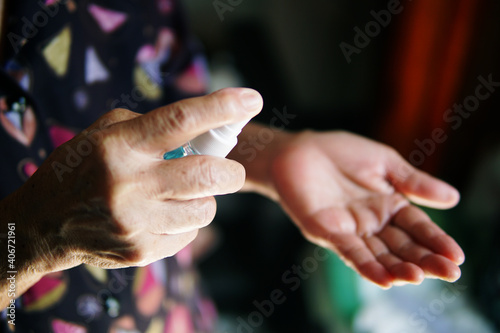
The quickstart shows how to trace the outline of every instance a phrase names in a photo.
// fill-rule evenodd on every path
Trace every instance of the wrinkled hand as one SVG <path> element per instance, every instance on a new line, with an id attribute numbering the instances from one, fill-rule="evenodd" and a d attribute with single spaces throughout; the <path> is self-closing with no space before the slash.
<path id="1" fill-rule="evenodd" d="M 163 153 L 176 148 L 209 129 L 251 118 L 262 109 L 262 99 L 255 91 L 248 89 L 225 89 L 206 96 L 184 100 L 158 109 L 144 115 L 121 109 L 114 110 L 104 116 L 88 129 L 57 149 L 30 179 L 21 192 L 24 202 L 33 202 L 26 225 L 33 233 L 33 247 L 46 262 L 52 264 L 51 270 L 70 268 L 81 263 L 107 268 L 144 265 L 176 253 L 195 238 L 198 230 L 211 222 L 215 214 L 216 206 L 213 196 L 238 191 L 244 183 L 245 173 L 243 166 L 234 161 L 210 156 L 189 156 L 181 159 L 163 160 Z M 244 103 L 245 95 L 255 102 L 251 106 Z M 76 151 L 80 158 L 73 157 Z"/>
<path id="2" fill-rule="evenodd" d="M 298 226 L 307 239 L 319 245 L 332 249 L 350 266 L 365 278 L 384 288 L 403 283 L 419 283 L 426 277 L 438 278 L 448 281 L 456 281 L 460 275 L 459 265 L 464 261 L 464 254 L 456 242 L 428 218 L 422 210 L 410 204 L 409 199 L 415 203 L 436 208 L 450 208 L 457 204 L 460 195 L 454 188 L 414 168 L 392 149 L 376 142 L 346 132 L 313 133 L 308 132 L 298 135 L 285 145 L 272 164 L 271 177 L 282 205 Z"/>

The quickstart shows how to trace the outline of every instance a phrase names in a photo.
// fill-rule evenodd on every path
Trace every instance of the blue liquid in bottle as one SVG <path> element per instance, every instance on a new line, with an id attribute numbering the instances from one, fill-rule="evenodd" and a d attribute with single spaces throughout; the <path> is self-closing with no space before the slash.
<path id="1" fill-rule="evenodd" d="M 200 154 L 193 148 L 189 142 L 178 148 L 171 151 L 167 152 L 163 155 L 163 159 L 166 160 L 181 158 L 190 155 L 196 155 Z"/>

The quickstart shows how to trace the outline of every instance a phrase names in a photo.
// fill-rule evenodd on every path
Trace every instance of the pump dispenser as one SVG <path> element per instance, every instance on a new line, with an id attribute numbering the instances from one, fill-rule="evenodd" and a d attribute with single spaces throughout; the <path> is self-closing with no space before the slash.
<path id="1" fill-rule="evenodd" d="M 241 122 L 225 125 L 218 128 L 212 129 L 202 134 L 180 147 L 164 154 L 163 158 L 166 160 L 178 158 L 190 155 L 208 155 L 222 157 L 226 157 L 235 146 L 237 143 L 237 137 L 243 128 L 250 120 L 246 120 Z"/>

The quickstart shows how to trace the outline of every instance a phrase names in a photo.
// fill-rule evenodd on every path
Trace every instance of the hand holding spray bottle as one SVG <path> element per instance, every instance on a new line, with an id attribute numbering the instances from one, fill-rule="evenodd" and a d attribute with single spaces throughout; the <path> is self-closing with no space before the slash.
<path id="1" fill-rule="evenodd" d="M 178 148 L 164 154 L 163 158 L 166 160 L 184 157 L 190 155 L 208 155 L 222 157 L 226 157 L 235 146 L 237 143 L 237 137 L 241 132 L 244 126 L 248 123 L 250 119 L 236 123 L 225 125 L 218 128 L 212 129 L 200 135 Z"/>

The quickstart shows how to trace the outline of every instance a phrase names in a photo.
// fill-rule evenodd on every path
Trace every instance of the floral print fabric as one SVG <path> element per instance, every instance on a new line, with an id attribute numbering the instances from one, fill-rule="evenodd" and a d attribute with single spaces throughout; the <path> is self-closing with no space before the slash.
<path id="1" fill-rule="evenodd" d="M 204 60 L 187 32 L 180 5 L 174 0 L 43 0 L 36 2 L 13 1 L 8 13 L 7 38 L 9 43 L 2 53 L 6 55 L 0 75 L 0 198 L 7 195 L 23 184 L 36 170 L 53 149 L 87 127 L 105 112 L 114 108 L 125 108 L 142 113 L 180 99 L 205 93 L 207 79 Z M 211 302 L 203 298 L 198 287 L 198 279 L 191 265 L 189 248 L 185 248 L 179 255 L 141 268 L 106 270 L 84 265 L 66 271 L 48 274 L 16 300 L 16 326 L 8 325 L 4 310 L 0 319 L 0 328 L 8 332 L 26 332 L 83 333 L 98 332 L 131 333 L 139 332 L 156 333 L 211 332 L 217 312 Z"/>

